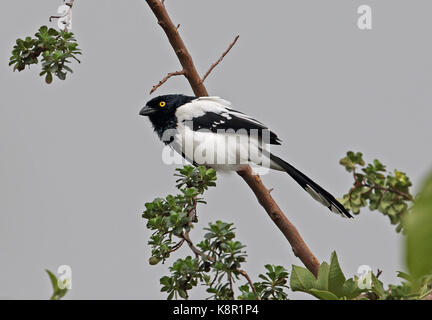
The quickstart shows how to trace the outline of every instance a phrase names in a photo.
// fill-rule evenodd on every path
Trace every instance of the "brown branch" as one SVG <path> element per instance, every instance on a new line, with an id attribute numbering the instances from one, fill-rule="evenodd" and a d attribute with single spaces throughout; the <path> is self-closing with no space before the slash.
<path id="1" fill-rule="evenodd" d="M 244 277 L 245 277 L 248 282 L 249 285 L 253 291 L 253 292 L 256 296 L 257 294 L 256 290 L 248 274 L 243 270 L 237 270 L 239 273 L 240 274 Z M 258 299 L 260 299 L 259 296 Z"/>
<path id="2" fill-rule="evenodd" d="M 207 257 L 209 256 L 203 254 L 199 249 L 195 247 L 189 236 L 189 234 L 188 232 L 182 234 L 183 239 L 185 240 L 190 248 L 196 256 L 197 257 L 202 256 L 202 257 L 207 259 L 211 261 L 214 260 L 210 257 Z"/>
<path id="3" fill-rule="evenodd" d="M 278 227 L 285 236 L 291 245 L 294 253 L 313 274 L 317 276 L 320 264 L 301 237 L 299 233 L 295 227 L 282 212 L 259 177 L 253 174 L 250 167 L 246 166 L 243 170 L 237 172 L 246 182 L 254 192 L 259 202 L 264 208 L 272 220 Z M 208 93 L 198 73 L 191 57 L 176 27 L 170 18 L 163 4 L 158 0 L 145 0 L 157 18 L 160 25 L 163 29 L 181 64 L 185 73 L 185 76 L 189 82 L 196 96 L 208 96 Z M 196 248 L 186 239 L 190 247 L 197 255 L 201 252 Z"/>
<path id="4" fill-rule="evenodd" d="M 365 183 L 367 184 L 363 184 L 360 186 L 368 187 L 373 189 L 377 189 L 386 192 L 394 193 L 405 198 L 405 200 L 409 201 L 413 201 L 413 200 L 412 196 L 396 189 L 392 188 L 387 188 L 377 185 L 372 185 Z"/>
<path id="5" fill-rule="evenodd" d="M 172 72 L 167 74 L 163 79 L 159 81 L 159 83 L 153 86 L 149 93 L 150 94 L 151 94 L 155 91 L 161 86 L 170 78 L 174 76 L 183 75 L 185 74 L 184 70 L 182 70 L 180 71 Z"/>
<path id="6" fill-rule="evenodd" d="M 230 272 L 228 272 L 227 275 L 229 282 L 230 289 L 234 296 L 233 283 L 232 277 Z"/>
<path id="7" fill-rule="evenodd" d="M 204 85 L 202 84 L 201 79 L 194 65 L 192 58 L 187 49 L 176 27 L 169 16 L 164 5 L 158 0 L 146 0 L 146 1 L 158 20 L 159 24 L 163 29 L 185 72 L 185 76 L 189 82 L 193 91 L 196 96 L 208 96 L 208 93 Z"/>
<path id="8" fill-rule="evenodd" d="M 170 253 L 171 253 L 179 249 L 183 244 L 185 240 L 184 238 L 172 247 L 170 249 Z"/>
<path id="9" fill-rule="evenodd" d="M 289 242 L 294 253 L 313 274 L 317 277 L 320 264 L 317 259 L 308 247 L 300 235 L 296 227 L 292 224 L 281 210 L 271 195 L 268 189 L 264 185 L 258 175 L 254 175 L 251 168 L 248 166 L 237 172 L 246 182 L 255 194 L 259 203 L 262 205 L 272 220 L 284 235 Z"/>
<path id="10" fill-rule="evenodd" d="M 234 40 L 229 46 L 226 51 L 224 51 L 221 57 L 214 63 L 213 63 L 209 69 L 202 78 L 201 82 L 203 83 L 208 76 L 212 71 L 224 58 L 229 52 L 235 44 L 239 38 L 239 35 L 237 35 Z"/>

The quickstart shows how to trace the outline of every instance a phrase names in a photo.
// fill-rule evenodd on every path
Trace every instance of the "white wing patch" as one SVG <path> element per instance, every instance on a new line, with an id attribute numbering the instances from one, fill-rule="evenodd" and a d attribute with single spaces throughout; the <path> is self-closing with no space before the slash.
<path id="1" fill-rule="evenodd" d="M 176 112 L 176 116 L 179 122 L 193 120 L 191 119 L 196 118 L 202 116 L 207 112 L 213 112 L 219 114 L 227 119 L 227 120 L 231 120 L 233 116 L 247 120 L 261 126 L 265 126 L 260 122 L 242 113 L 235 110 L 231 109 L 231 103 L 228 101 L 218 97 L 214 96 L 212 97 L 200 97 L 194 100 L 179 107 Z"/>

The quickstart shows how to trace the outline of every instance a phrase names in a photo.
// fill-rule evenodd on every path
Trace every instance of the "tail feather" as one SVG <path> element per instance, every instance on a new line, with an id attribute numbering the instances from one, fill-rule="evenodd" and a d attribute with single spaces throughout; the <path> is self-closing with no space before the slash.
<path id="1" fill-rule="evenodd" d="M 350 218 L 354 217 L 345 209 L 345 207 L 338 201 L 328 192 L 290 164 L 278 157 L 270 153 L 270 158 L 272 163 L 276 168 L 279 167 L 289 174 L 296 182 L 316 200 L 331 210 L 332 212 L 342 214 Z"/>

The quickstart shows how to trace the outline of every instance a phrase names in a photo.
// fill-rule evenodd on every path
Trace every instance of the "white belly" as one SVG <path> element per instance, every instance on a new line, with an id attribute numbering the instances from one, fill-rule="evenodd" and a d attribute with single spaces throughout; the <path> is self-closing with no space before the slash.
<path id="1" fill-rule="evenodd" d="M 190 161 L 194 162 L 199 165 L 205 165 L 213 168 L 217 170 L 228 171 L 239 170 L 243 165 L 252 164 L 262 165 L 268 157 L 264 157 L 262 154 L 258 137 L 250 137 L 246 135 L 227 132 L 214 133 L 209 131 L 194 131 L 187 126 L 179 124 L 173 137 L 174 139 L 170 145 L 174 150 L 183 155 Z M 266 149 L 266 145 L 261 145 L 261 148 Z"/>

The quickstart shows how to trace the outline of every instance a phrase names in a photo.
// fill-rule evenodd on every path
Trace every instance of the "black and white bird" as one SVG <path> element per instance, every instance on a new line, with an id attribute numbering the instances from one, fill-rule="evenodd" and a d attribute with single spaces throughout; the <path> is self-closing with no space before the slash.
<path id="1" fill-rule="evenodd" d="M 353 216 L 332 195 L 304 174 L 285 161 L 268 151 L 270 145 L 281 145 L 280 141 L 276 134 L 269 130 L 267 126 L 249 116 L 232 108 L 231 103 L 218 97 L 198 97 L 175 94 L 156 97 L 147 102 L 146 106 L 141 109 L 140 115 L 148 116 L 156 133 L 163 142 L 171 147 L 186 159 L 196 165 L 204 165 L 215 168 L 217 170 L 236 171 L 246 164 L 262 166 L 266 165 L 270 168 L 288 173 L 296 182 L 316 200 L 334 212 L 351 218 Z M 231 141 L 236 143 L 227 143 L 227 139 Z"/>

